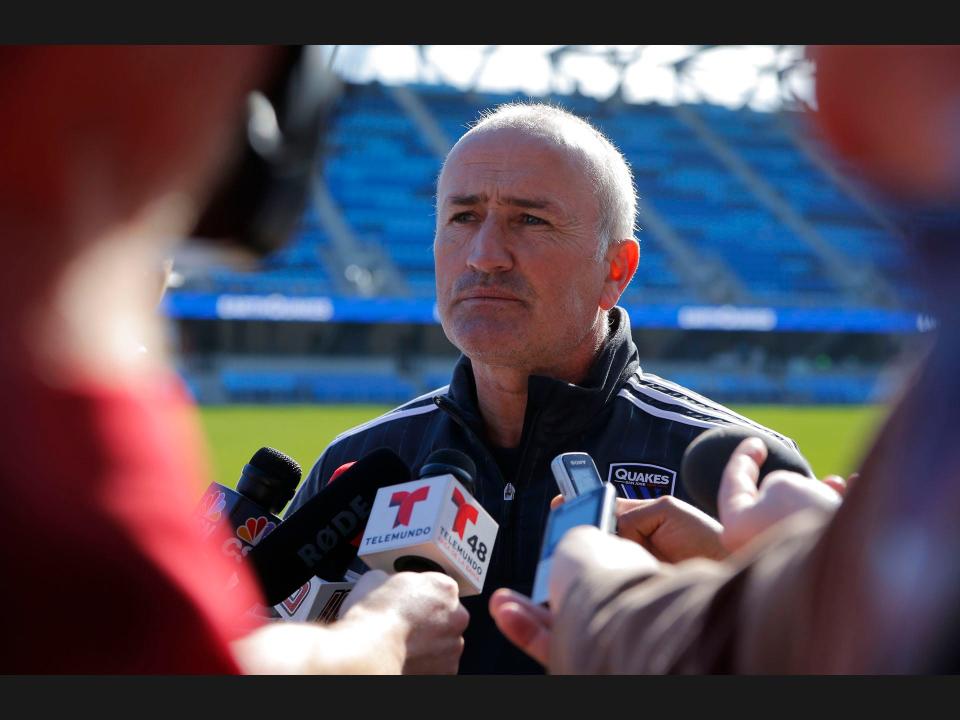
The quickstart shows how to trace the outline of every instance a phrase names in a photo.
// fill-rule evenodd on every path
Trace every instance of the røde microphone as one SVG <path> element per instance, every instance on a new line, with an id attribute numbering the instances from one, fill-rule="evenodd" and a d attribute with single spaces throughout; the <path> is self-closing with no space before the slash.
<path id="1" fill-rule="evenodd" d="M 369 516 L 378 489 L 410 480 L 409 467 L 391 450 L 382 447 L 360 459 L 289 516 L 280 526 L 249 553 L 248 559 L 259 576 L 267 603 L 273 606 L 287 599 L 313 577 L 337 581 L 343 577 L 357 553 L 357 543 Z"/>
<path id="2" fill-rule="evenodd" d="M 776 470 L 788 470 L 814 478 L 814 474 L 808 463 L 797 451 L 764 432 L 746 427 L 731 425 L 712 429 L 701 434 L 687 448 L 681 462 L 681 481 L 687 493 L 701 509 L 715 517 L 719 517 L 717 503 L 718 492 L 724 470 L 735 448 L 746 438 L 759 436 L 766 444 L 768 455 L 760 470 L 758 485 L 767 474 Z"/>
<path id="3" fill-rule="evenodd" d="M 355 585 L 355 581 L 344 581 L 340 582 L 323 580 L 314 576 L 281 602 L 274 605 L 273 610 L 276 618 L 283 621 L 329 623 L 337 619 L 344 601 Z M 331 474 L 328 483 L 333 482 L 357 462 L 350 461 L 341 465 Z"/>
<path id="4" fill-rule="evenodd" d="M 442 449 L 431 454 L 421 469 L 421 478 L 405 484 L 381 489 L 377 494 L 358 554 L 369 567 L 389 572 L 432 570 L 445 573 L 457 581 L 461 596 L 477 595 L 482 591 L 498 528 L 497 524 L 472 496 L 476 469 L 472 460 L 458 450 Z"/>
<path id="5" fill-rule="evenodd" d="M 205 536 L 209 538 L 219 523 L 226 522 L 230 537 L 222 544 L 221 551 L 239 562 L 282 522 L 277 515 L 293 496 L 301 477 L 301 468 L 295 460 L 273 448 L 262 446 L 243 467 L 236 491 L 216 483 L 211 484 L 202 497 L 196 512 Z"/>

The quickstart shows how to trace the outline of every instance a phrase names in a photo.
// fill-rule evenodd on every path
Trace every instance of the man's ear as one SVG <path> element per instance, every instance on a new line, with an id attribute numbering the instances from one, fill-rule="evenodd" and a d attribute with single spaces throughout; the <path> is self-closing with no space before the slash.
<path id="1" fill-rule="evenodd" d="M 606 274 L 600 298 L 600 309 L 607 311 L 614 307 L 636 271 L 639 261 L 639 242 L 633 238 L 613 242 L 605 254 L 604 262 L 606 269 Z"/>

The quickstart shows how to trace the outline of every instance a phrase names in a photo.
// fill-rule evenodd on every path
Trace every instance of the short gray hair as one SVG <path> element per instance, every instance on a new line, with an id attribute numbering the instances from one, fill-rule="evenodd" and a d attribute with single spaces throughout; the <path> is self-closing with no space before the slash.
<path id="1" fill-rule="evenodd" d="M 607 137 L 587 121 L 559 107 L 543 103 L 514 102 L 501 105 L 494 109 L 482 112 L 479 118 L 460 139 L 482 132 L 505 128 L 519 129 L 549 140 L 560 146 L 576 149 L 584 160 L 597 191 L 599 217 L 597 259 L 602 259 L 606 251 L 614 241 L 633 238 L 636 228 L 637 198 L 631 170 L 624 156 Z"/>

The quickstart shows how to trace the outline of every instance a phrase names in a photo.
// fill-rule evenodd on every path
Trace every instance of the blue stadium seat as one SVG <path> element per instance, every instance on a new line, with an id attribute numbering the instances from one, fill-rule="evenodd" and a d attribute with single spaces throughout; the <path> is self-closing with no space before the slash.
<path id="1" fill-rule="evenodd" d="M 756 303 L 795 306 L 836 306 L 841 292 L 828 275 L 819 256 L 776 217 L 710 151 L 670 108 L 655 104 L 610 106 L 583 95 L 548 98 L 591 118 L 613 139 L 631 161 L 639 194 L 701 256 L 726 265 Z M 441 163 L 404 110 L 376 83 L 350 86 L 331 121 L 325 165 L 326 182 L 347 223 L 361 240 L 380 245 L 404 278 L 410 295 L 427 298 L 433 293 L 432 256 L 435 182 Z M 856 267 L 871 266 L 898 288 L 904 307 L 917 299 L 906 278 L 901 246 L 820 170 L 794 143 L 783 122 L 771 114 L 702 104 L 693 106 L 707 124 Z M 210 282 L 221 291 L 329 294 L 333 289 L 324 261 L 325 253 L 334 252 L 315 208 L 308 208 L 291 244 L 265 260 L 261 272 L 251 275 L 220 271 L 211 273 Z M 460 136 L 481 111 L 518 98 L 518 94 L 464 93 L 445 86 L 417 85 L 413 87 L 451 141 Z M 642 233 L 642 264 L 628 296 L 643 298 L 645 289 L 676 302 L 699 302 L 701 289 L 687 286 L 685 277 L 654 239 Z"/>
<path id="2" fill-rule="evenodd" d="M 417 388 L 409 380 L 395 373 L 318 373 L 241 370 L 223 370 L 220 374 L 221 386 L 229 400 L 235 402 L 295 402 L 397 404 L 416 396 Z"/>

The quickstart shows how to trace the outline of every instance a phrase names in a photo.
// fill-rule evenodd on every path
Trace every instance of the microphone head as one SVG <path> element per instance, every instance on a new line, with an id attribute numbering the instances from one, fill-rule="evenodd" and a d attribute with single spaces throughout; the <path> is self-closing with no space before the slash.
<path id="1" fill-rule="evenodd" d="M 712 428 L 698 436 L 688 447 L 682 459 L 680 472 L 682 485 L 695 504 L 714 517 L 718 518 L 717 496 L 724 469 L 736 447 L 746 438 L 759 437 L 766 445 L 768 453 L 767 459 L 761 467 L 759 484 L 766 475 L 776 470 L 787 470 L 815 478 L 814 474 L 808 463 L 797 451 L 775 438 L 761 431 L 738 425 Z"/>
<path id="2" fill-rule="evenodd" d="M 301 467 L 296 461 L 285 454 L 271 447 L 261 447 L 244 467 L 237 485 L 237 491 L 273 514 L 278 513 L 290 501 L 301 479 Z"/>
<path id="3" fill-rule="evenodd" d="M 475 486 L 476 466 L 473 460 L 463 452 L 453 449 L 439 449 L 432 452 L 427 458 L 420 470 L 419 477 L 424 478 L 439 476 L 447 474 L 453 475 L 467 490 L 471 495 L 475 495 Z"/>
<path id="4" fill-rule="evenodd" d="M 359 542 L 379 488 L 410 481 L 410 470 L 397 454 L 388 448 L 379 448 L 359 459 L 288 516 L 281 524 L 249 551 L 247 559 L 259 579 L 267 605 L 276 605 L 314 576 L 327 580 L 340 580 L 356 557 Z"/>

